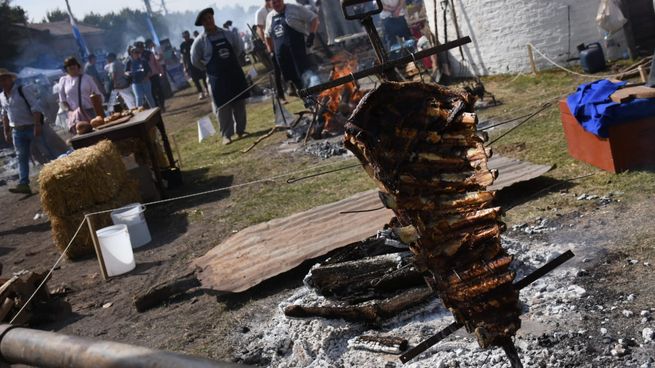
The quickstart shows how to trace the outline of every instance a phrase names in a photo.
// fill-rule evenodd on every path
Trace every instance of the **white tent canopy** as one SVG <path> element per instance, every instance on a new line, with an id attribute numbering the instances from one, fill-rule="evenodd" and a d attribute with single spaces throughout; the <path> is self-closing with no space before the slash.
<path id="1" fill-rule="evenodd" d="M 40 75 L 43 75 L 50 79 L 55 79 L 60 77 L 64 75 L 64 71 L 57 69 L 41 69 L 29 67 L 24 67 L 18 74 L 18 78 L 24 79 L 25 78 L 29 78 L 36 77 Z"/>

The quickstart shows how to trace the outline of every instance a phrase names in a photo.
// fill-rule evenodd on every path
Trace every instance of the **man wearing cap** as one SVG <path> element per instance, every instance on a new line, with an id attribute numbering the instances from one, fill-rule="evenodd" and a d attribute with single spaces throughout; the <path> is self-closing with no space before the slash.
<path id="1" fill-rule="evenodd" d="M 217 110 L 217 114 L 224 145 L 232 142 L 231 138 L 235 131 L 240 138 L 245 135 L 246 117 L 245 99 L 249 96 L 247 80 L 238 60 L 238 56 L 242 52 L 239 41 L 233 33 L 216 26 L 214 19 L 214 12 L 212 8 L 206 8 L 197 15 L 195 25 L 204 27 L 204 32 L 194 39 L 191 49 L 191 63 L 201 70 L 205 70 L 208 77 L 210 92 Z"/>
<path id="2" fill-rule="evenodd" d="M 19 166 L 19 182 L 17 186 L 8 190 L 13 193 L 31 194 L 29 183 L 29 170 L 30 148 L 32 141 L 37 137 L 41 135 L 43 118 L 41 105 L 35 93 L 29 88 L 15 85 L 16 75 L 3 68 L 0 68 L 0 113 L 3 123 L 5 140 L 10 143 L 12 142 L 16 150 Z"/>
<path id="3" fill-rule="evenodd" d="M 292 82 L 298 90 L 305 87 L 302 78 L 303 74 L 310 69 L 311 65 L 306 52 L 306 45 L 311 45 L 319 26 L 319 20 L 318 15 L 302 6 L 294 4 L 285 4 L 283 0 L 272 0 L 271 5 L 273 10 L 267 14 L 265 32 L 268 50 L 273 53 L 281 70 L 285 80 Z"/>

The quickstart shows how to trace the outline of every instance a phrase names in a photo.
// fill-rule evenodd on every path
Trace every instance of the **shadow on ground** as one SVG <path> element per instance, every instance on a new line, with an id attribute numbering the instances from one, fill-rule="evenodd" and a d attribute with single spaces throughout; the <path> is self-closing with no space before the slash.
<path id="1" fill-rule="evenodd" d="M 50 222 L 42 222 L 42 223 L 26 225 L 4 231 L 0 231 L 0 237 L 7 235 L 22 235 L 34 232 L 44 232 L 50 230 Z"/>
<path id="2" fill-rule="evenodd" d="M 557 191 L 574 187 L 575 183 L 570 181 L 562 180 L 544 176 L 525 182 L 516 183 L 497 192 L 495 201 L 497 205 L 502 206 L 504 211 L 531 201 Z"/>

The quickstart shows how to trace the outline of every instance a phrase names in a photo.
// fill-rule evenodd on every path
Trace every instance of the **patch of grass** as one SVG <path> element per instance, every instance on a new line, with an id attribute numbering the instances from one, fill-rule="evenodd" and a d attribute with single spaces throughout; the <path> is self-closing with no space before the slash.
<path id="1" fill-rule="evenodd" d="M 493 151 L 499 154 L 540 164 L 552 164 L 556 167 L 545 176 L 556 180 L 563 181 L 589 174 L 594 175 L 570 181 L 573 186 L 568 191 L 605 195 L 612 192 L 619 194 L 623 200 L 638 200 L 647 195 L 655 194 L 655 173 L 644 171 L 627 172 L 616 174 L 606 172 L 572 158 L 569 154 L 560 118 L 559 106 L 555 98 L 574 92 L 578 85 L 590 81 L 584 78 L 570 75 L 562 71 L 545 71 L 535 77 L 531 75 L 509 76 L 497 76 L 483 79 L 487 89 L 491 91 L 503 102 L 501 106 L 480 111 L 480 120 L 491 119 L 499 121 L 523 115 L 538 110 L 546 101 L 555 101 L 552 106 L 502 138 L 492 145 Z M 570 196 L 565 198 L 557 193 L 560 188 L 554 187 L 550 193 L 516 207 L 508 217 L 509 222 L 535 216 L 546 207 L 557 207 L 564 212 L 579 209 L 580 203 Z M 490 142 L 508 130 L 512 125 L 490 132 Z"/>
<path id="2" fill-rule="evenodd" d="M 222 145 L 220 135 L 198 143 L 196 124 L 184 124 L 174 131 L 183 162 L 183 171 L 185 182 L 191 184 L 184 188 L 185 192 L 194 192 L 215 188 L 221 181 L 216 179 L 230 177 L 232 185 L 273 177 L 286 173 L 332 163 L 332 166 L 321 168 L 302 174 L 294 175 L 297 177 L 353 164 L 356 160 L 336 157 L 328 160 L 322 160 L 306 155 L 284 153 L 280 152 L 280 147 L 286 139 L 285 132 L 277 132 L 272 136 L 264 140 L 249 152 L 244 154 L 242 150 L 248 147 L 259 137 L 272 129 L 274 120 L 271 100 L 247 105 L 248 122 L 247 129 L 251 136 L 241 139 L 235 139 L 231 145 Z M 354 168 L 287 184 L 287 177 L 276 180 L 230 190 L 229 197 L 224 204 L 227 208 L 217 218 L 204 218 L 211 223 L 222 223 L 233 229 L 237 229 L 342 199 L 362 191 L 373 188 L 374 184 L 360 168 Z M 305 110 L 300 99 L 290 99 L 290 103 L 284 107 L 291 112 Z M 218 126 L 215 116 L 209 113 L 214 125 Z M 198 216 L 193 216 L 193 220 L 198 220 Z"/>
<path id="3" fill-rule="evenodd" d="M 648 172 L 630 172 L 614 175 L 570 158 L 560 120 L 557 98 L 573 92 L 578 85 L 589 80 L 556 70 L 542 72 L 538 75 L 498 76 L 483 78 L 486 88 L 504 103 L 500 106 L 479 111 L 480 119 L 500 121 L 533 112 L 548 101 L 553 101 L 553 105 L 492 145 L 495 153 L 540 164 L 552 164 L 556 167 L 546 175 L 557 183 L 588 174 L 595 175 L 571 181 L 568 191 L 574 193 L 588 193 L 604 195 L 614 191 L 623 200 L 637 200 L 645 194 L 655 194 L 655 174 Z M 333 167 L 318 169 L 313 173 L 353 163 L 354 159 L 344 162 L 342 158 L 322 160 L 305 155 L 282 153 L 279 148 L 286 138 L 283 132 L 276 133 L 245 154 L 240 152 L 273 127 L 274 118 L 270 100 L 248 105 L 248 130 L 252 135 L 227 146 L 221 145 L 218 136 L 201 143 L 197 142 L 197 129 L 194 120 L 208 112 L 217 127 L 217 122 L 206 106 L 192 108 L 176 116 L 173 130 L 181 152 L 185 181 L 191 184 L 184 190 L 190 192 L 210 189 L 223 182 L 216 178 L 231 178 L 225 182 L 237 184 L 270 177 L 327 163 L 334 163 Z M 361 169 L 354 168 L 286 185 L 286 178 L 231 190 L 228 198 L 222 202 L 226 209 L 218 217 L 205 216 L 202 220 L 223 224 L 232 229 L 239 229 L 252 224 L 304 210 L 344 198 L 361 191 L 374 188 L 374 184 Z M 534 192 L 544 192 L 509 211 L 508 222 L 542 215 L 545 209 L 556 208 L 562 213 L 581 209 L 581 204 L 573 195 L 563 196 L 558 193 L 562 187 L 555 186 L 546 190 L 542 187 L 535 188 Z M 291 112 L 306 110 L 299 99 L 290 98 L 286 108 Z M 512 125 L 508 125 L 490 132 L 492 141 Z"/>

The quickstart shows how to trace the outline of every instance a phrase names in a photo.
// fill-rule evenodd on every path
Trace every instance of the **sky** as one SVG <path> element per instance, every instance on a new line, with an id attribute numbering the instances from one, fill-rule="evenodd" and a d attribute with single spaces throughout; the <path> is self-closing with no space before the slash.
<path id="1" fill-rule="evenodd" d="M 137 9 L 145 10 L 145 6 L 143 2 L 138 0 L 111 0 L 107 1 L 81 0 L 69 0 L 72 11 L 76 18 L 80 19 L 86 14 L 91 12 L 104 14 L 113 11 L 119 10 L 126 7 Z M 206 7 L 214 6 L 219 8 L 225 6 L 240 5 L 245 8 L 254 5 L 258 6 L 263 3 L 263 0 L 164 0 L 167 8 L 169 12 L 175 11 L 200 10 Z M 28 12 L 28 17 L 30 21 L 40 21 L 44 18 L 47 11 L 59 8 L 66 11 L 66 5 L 64 0 L 14 0 L 10 3 L 20 6 Z M 150 0 L 153 11 L 157 11 L 161 9 L 161 0 Z"/>

